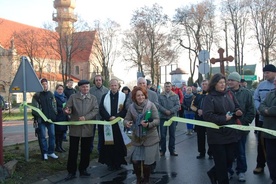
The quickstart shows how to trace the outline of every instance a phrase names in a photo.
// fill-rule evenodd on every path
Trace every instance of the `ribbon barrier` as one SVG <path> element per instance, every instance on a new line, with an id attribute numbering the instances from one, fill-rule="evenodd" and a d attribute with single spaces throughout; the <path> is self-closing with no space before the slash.
<path id="1" fill-rule="evenodd" d="M 33 106 L 27 104 L 26 100 L 25 102 L 22 103 L 19 108 L 21 113 L 24 106 L 26 106 L 35 111 L 36 111 L 45 122 L 51 122 L 52 124 L 52 120 L 48 119 L 41 110 Z"/>
<path id="2" fill-rule="evenodd" d="M 92 120 L 82 121 L 70 121 L 58 122 L 54 122 L 50 119 L 48 119 L 40 109 L 33 106 L 29 105 L 25 102 L 24 102 L 19 106 L 21 112 L 24 105 L 25 106 L 26 106 L 33 110 L 37 112 L 44 121 L 47 122 L 53 123 L 59 125 L 79 125 L 90 124 L 107 125 L 112 125 L 118 122 L 123 119 L 121 117 L 117 117 L 117 118 L 111 121 Z"/>
<path id="3" fill-rule="evenodd" d="M 164 126 L 170 126 L 173 121 L 175 121 L 183 123 L 187 123 L 204 127 L 217 129 L 225 127 L 239 130 L 243 131 L 247 131 L 254 130 L 260 131 L 276 136 L 276 131 L 264 128 L 250 126 L 238 125 L 230 124 L 232 125 L 225 125 L 219 126 L 214 123 L 210 122 L 197 120 L 182 118 L 174 116 L 175 117 L 173 117 L 167 121 L 165 121 Z M 80 125 L 89 124 L 108 125 L 112 125 L 118 122 L 124 118 L 118 117 L 111 121 L 90 120 L 84 121 L 73 121 L 57 122 L 53 122 L 45 116 L 41 110 L 33 106 L 29 105 L 25 102 L 24 102 L 19 106 L 21 112 L 24 105 L 25 106 L 26 106 L 33 110 L 37 112 L 44 121 L 47 122 L 53 123 L 59 125 Z"/>
<path id="4" fill-rule="evenodd" d="M 219 129 L 224 127 L 231 128 L 243 131 L 247 131 L 254 130 L 261 131 L 270 134 L 274 136 L 276 136 L 276 131 L 264 128 L 250 126 L 238 125 L 233 125 L 235 124 L 229 125 L 225 125 L 219 126 L 211 122 L 196 120 L 183 118 L 177 117 L 173 117 L 167 121 L 165 121 L 164 126 L 170 126 L 173 121 L 181 122 L 182 123 L 187 123 L 202 126 L 209 128 Z"/>

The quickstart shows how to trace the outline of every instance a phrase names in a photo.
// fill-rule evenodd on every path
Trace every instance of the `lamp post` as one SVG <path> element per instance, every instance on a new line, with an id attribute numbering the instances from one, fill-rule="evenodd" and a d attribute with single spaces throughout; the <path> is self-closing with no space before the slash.
<path id="1" fill-rule="evenodd" d="M 227 23 L 225 20 L 225 29 L 224 27 L 225 35 L 225 46 L 226 54 L 225 52 L 227 58 L 228 56 L 228 45 L 227 30 Z M 227 60 L 226 65 L 226 73 L 229 74 L 229 63 Z"/>

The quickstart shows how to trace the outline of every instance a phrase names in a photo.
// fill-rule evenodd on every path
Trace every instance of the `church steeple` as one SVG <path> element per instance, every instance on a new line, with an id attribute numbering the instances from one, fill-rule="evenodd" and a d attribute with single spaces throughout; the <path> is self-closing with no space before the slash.
<path id="1" fill-rule="evenodd" d="M 74 0 L 54 0 L 54 7 L 56 10 L 55 14 L 54 12 L 53 15 L 53 20 L 57 22 L 58 23 L 58 27 L 56 27 L 56 31 L 62 34 L 62 33 L 69 34 L 73 32 L 73 23 L 77 21 L 77 17 L 74 13 L 74 10 L 76 5 L 76 1 Z"/>

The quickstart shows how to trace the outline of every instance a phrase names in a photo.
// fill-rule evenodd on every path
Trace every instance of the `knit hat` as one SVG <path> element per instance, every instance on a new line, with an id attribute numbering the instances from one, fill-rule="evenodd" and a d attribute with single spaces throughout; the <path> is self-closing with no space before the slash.
<path id="1" fill-rule="evenodd" d="M 269 71 L 272 72 L 276 72 L 276 69 L 274 65 L 272 64 L 267 64 L 269 65 L 265 65 L 264 69 L 263 67 L 263 72 Z"/>
<path id="2" fill-rule="evenodd" d="M 40 81 L 42 85 L 43 82 L 48 82 L 46 78 L 42 78 Z"/>
<path id="3" fill-rule="evenodd" d="M 239 73 L 235 72 L 233 72 L 229 74 L 228 79 L 228 80 L 232 80 L 240 82 L 241 80 L 241 75 L 240 77 Z"/>

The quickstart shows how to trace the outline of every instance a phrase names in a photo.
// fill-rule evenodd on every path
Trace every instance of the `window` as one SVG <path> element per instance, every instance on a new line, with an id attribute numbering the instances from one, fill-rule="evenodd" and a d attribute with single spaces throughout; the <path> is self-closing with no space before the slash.
<path id="1" fill-rule="evenodd" d="M 75 74 L 78 75 L 79 75 L 79 66 L 76 66 L 75 69 Z"/>

